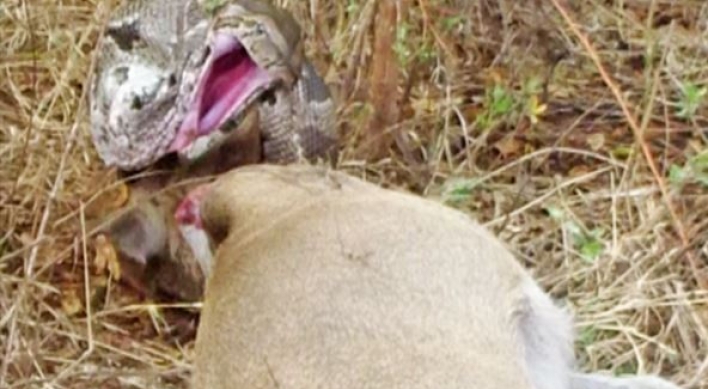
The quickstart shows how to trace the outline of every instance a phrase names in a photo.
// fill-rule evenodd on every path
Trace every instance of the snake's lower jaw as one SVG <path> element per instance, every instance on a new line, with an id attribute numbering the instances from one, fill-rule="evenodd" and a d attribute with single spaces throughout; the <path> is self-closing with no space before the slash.
<path id="1" fill-rule="evenodd" d="M 168 150 L 169 153 L 175 152 L 180 153 L 191 145 L 198 137 L 194 130 L 185 130 L 179 132 L 176 136 L 174 141 L 171 144 Z"/>
<path id="2" fill-rule="evenodd" d="M 173 143 L 173 147 L 169 152 L 176 152 L 180 160 L 185 163 L 189 163 L 195 161 L 208 153 L 217 147 L 225 141 L 229 134 L 219 130 L 220 131 L 215 131 L 203 136 L 192 138 L 179 138 Z"/>

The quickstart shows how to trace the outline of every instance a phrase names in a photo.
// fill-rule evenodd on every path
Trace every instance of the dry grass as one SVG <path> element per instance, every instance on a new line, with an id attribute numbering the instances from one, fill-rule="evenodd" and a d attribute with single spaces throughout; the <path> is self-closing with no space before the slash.
<path id="1" fill-rule="evenodd" d="M 284 1 L 299 17 L 309 38 L 309 52 L 341 101 L 340 115 L 346 138 L 340 167 L 383 185 L 403 187 L 450 203 L 484 221 L 504 238 L 547 289 L 577 314 L 577 350 L 584 368 L 662 373 L 688 388 L 708 388 L 708 292 L 705 288 L 708 253 L 708 203 L 705 160 L 694 158 L 706 149 L 706 108 L 699 103 L 687 118 L 677 112 L 700 93 L 689 85 L 706 83 L 705 44 L 708 33 L 708 4 L 699 0 L 572 1 L 572 7 L 562 1 L 464 0 L 402 0 L 408 11 L 385 10 L 385 16 L 397 25 L 393 52 L 371 55 L 390 36 L 373 20 L 380 12 L 371 1 L 313 1 Z M 106 1 L 11 0 L 0 3 L 0 223 L 0 372 L 0 387 L 141 388 L 161 383 L 183 388 L 189 371 L 194 321 L 178 310 L 143 303 L 95 269 L 86 221 L 106 211 L 114 199 L 115 175 L 100 164 L 92 148 L 82 95 L 100 22 L 111 5 Z M 668 179 L 671 167 L 694 166 L 680 186 Z M 366 153 L 374 135 L 381 153 Z M 397 84 L 371 76 L 398 74 Z M 386 113 L 399 119 L 389 126 Z M 398 104 L 370 104 L 394 99 Z"/>

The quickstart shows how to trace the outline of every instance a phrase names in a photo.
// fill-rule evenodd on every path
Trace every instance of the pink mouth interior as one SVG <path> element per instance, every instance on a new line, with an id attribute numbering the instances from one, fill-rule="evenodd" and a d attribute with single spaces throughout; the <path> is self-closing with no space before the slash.
<path id="1" fill-rule="evenodd" d="M 194 139 L 208 134 L 218 128 L 233 115 L 258 88 L 269 83 L 272 79 L 267 72 L 259 67 L 250 57 L 245 48 L 234 37 L 227 35 L 218 35 L 213 43 L 211 57 L 207 64 L 208 68 L 199 82 L 193 104 L 190 108 L 173 144 L 172 149 L 178 151 L 187 147 Z"/>

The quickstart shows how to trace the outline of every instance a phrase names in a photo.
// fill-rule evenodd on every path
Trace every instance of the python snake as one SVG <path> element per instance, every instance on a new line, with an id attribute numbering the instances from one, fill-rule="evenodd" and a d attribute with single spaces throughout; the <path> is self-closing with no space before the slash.
<path id="1" fill-rule="evenodd" d="M 290 13 L 264 0 L 159 0 L 134 0 L 125 3 L 114 10 L 103 33 L 90 86 L 89 97 L 92 140 L 99 155 L 106 165 L 129 171 L 138 170 L 149 166 L 167 154 L 176 153 L 184 160 L 193 161 L 228 137 L 251 109 L 257 112 L 263 158 L 266 162 L 285 163 L 325 156 L 335 148 L 338 138 L 335 128 L 335 105 L 328 88 L 311 63 L 305 58 L 301 28 Z"/>

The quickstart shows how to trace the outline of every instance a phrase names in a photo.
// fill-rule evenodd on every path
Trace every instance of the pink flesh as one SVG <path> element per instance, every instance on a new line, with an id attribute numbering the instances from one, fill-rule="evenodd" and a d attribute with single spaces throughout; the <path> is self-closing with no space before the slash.
<path id="1" fill-rule="evenodd" d="M 246 51 L 235 38 L 228 35 L 217 35 L 214 44 L 207 70 L 199 82 L 195 100 L 179 130 L 176 138 L 171 147 L 171 151 L 179 151 L 187 147 L 197 138 L 210 133 L 224 123 L 244 102 L 259 87 L 270 82 L 271 77 L 252 60 Z"/>
<path id="2" fill-rule="evenodd" d="M 201 219 L 198 214 L 197 207 L 198 209 L 198 204 L 194 204 L 193 200 L 187 198 L 181 202 L 175 211 L 174 216 L 176 220 L 179 225 L 194 225 L 197 227 L 201 227 Z"/>
<path id="3" fill-rule="evenodd" d="M 175 219 L 179 225 L 193 225 L 201 230 L 203 227 L 199 208 L 205 195 L 210 186 L 208 183 L 197 187 L 189 192 L 177 207 L 174 213 Z"/>

